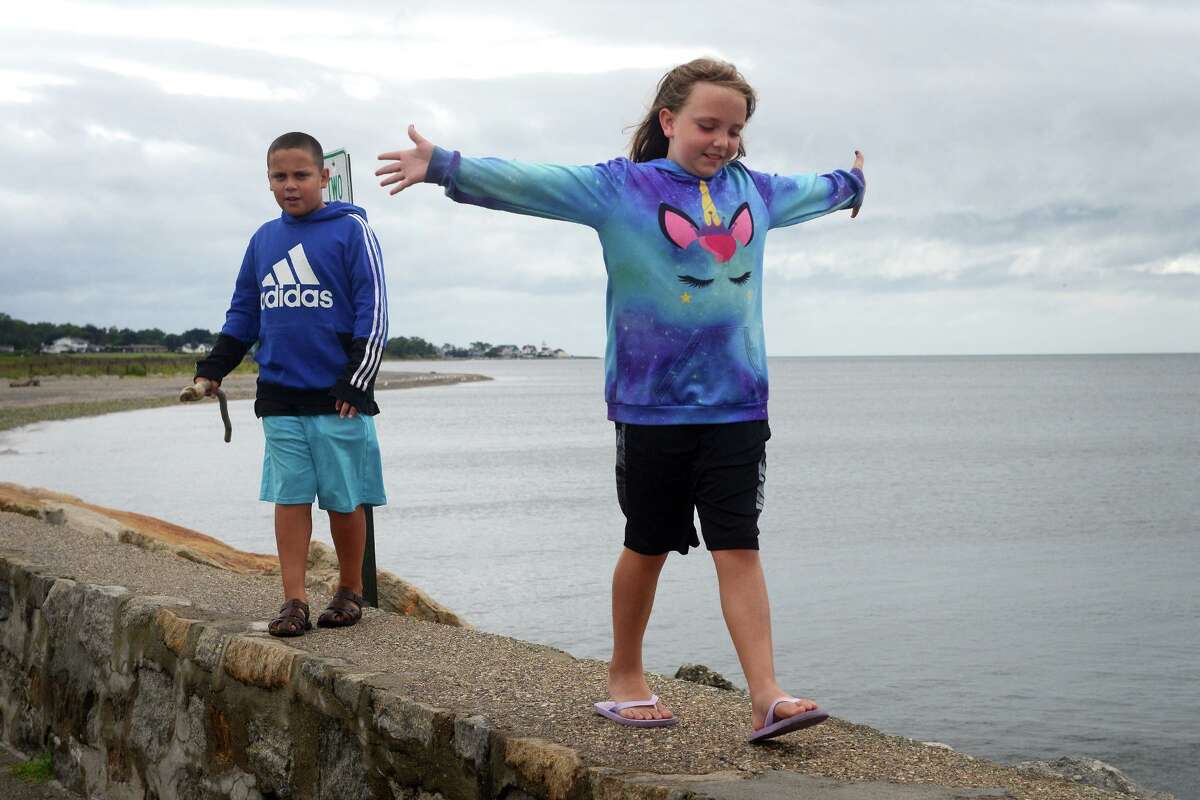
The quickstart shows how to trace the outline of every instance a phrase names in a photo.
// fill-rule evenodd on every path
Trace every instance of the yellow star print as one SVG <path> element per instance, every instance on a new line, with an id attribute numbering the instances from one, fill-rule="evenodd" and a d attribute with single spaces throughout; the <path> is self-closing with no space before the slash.
<path id="1" fill-rule="evenodd" d="M 684 303 L 691 303 L 691 295 L 686 292 L 681 295 L 681 301 Z"/>

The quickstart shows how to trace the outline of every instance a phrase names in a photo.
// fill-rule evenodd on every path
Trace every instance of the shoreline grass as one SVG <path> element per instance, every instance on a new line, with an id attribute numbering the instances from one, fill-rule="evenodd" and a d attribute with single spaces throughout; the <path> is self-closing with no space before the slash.
<path id="1" fill-rule="evenodd" d="M 33 756 L 26 761 L 15 764 L 10 767 L 11 774 L 16 778 L 28 784 L 45 784 L 54 778 L 52 755 L 49 751 Z"/>
<path id="2" fill-rule="evenodd" d="M 135 377 L 185 375 L 194 374 L 197 355 L 165 353 L 101 353 L 97 354 L 0 354 L 0 378 L 13 381 L 56 376 L 98 376 L 103 375 Z M 234 371 L 257 373 L 257 364 L 248 358 Z"/>

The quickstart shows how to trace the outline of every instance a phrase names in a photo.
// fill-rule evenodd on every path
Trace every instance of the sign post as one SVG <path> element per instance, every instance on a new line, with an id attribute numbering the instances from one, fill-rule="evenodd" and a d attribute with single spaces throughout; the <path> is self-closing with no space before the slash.
<path id="1" fill-rule="evenodd" d="M 353 189 L 349 154 L 343 148 L 324 154 L 324 166 L 330 170 L 330 178 L 326 187 L 322 192 L 322 199 L 326 202 L 340 201 L 353 203 Z M 373 507 L 363 504 L 366 532 L 366 538 L 362 568 L 363 596 L 367 605 L 378 608 L 379 604 L 373 514 Z"/>
<path id="2" fill-rule="evenodd" d="M 366 527 L 366 539 L 362 569 L 363 591 L 364 600 L 368 606 L 379 608 L 373 516 L 373 508 L 368 505 L 363 505 Z"/>

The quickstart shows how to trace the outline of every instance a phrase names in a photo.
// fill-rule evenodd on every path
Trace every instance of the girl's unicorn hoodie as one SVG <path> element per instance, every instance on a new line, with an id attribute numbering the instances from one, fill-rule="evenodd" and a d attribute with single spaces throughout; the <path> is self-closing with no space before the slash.
<path id="1" fill-rule="evenodd" d="M 455 201 L 530 215 L 585 224 L 598 231 L 608 276 L 605 396 L 610 420 L 638 424 L 708 424 L 767 419 L 768 384 L 762 320 L 763 256 L 767 231 L 861 204 L 866 183 L 860 169 L 788 177 L 758 173 L 734 161 L 707 179 L 698 178 L 667 158 L 638 163 L 621 158 L 592 166 L 543 165 L 488 158 L 474 159 L 436 147 L 425 181 L 440 184 Z"/>

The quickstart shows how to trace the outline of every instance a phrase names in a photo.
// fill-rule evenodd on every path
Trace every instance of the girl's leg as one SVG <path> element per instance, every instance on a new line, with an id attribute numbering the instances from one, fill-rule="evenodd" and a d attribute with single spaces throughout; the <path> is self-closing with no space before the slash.
<path id="1" fill-rule="evenodd" d="M 283 584 L 285 600 L 298 599 L 306 602 L 305 575 L 312 528 L 311 504 L 275 504 L 275 531 Z"/>
<path id="2" fill-rule="evenodd" d="M 722 611 L 748 684 L 752 702 L 752 727 L 756 730 L 763 726 L 770 703 L 787 693 L 781 690 L 775 676 L 768 595 L 758 550 L 749 549 L 713 550 L 719 583 Z M 782 719 L 818 707 L 810 699 L 800 703 L 783 703 L 776 707 L 776 717 Z"/>
<path id="3" fill-rule="evenodd" d="M 329 511 L 330 529 L 339 563 L 339 585 L 361 595 L 363 590 L 362 581 L 362 567 L 365 548 L 366 534 L 365 515 L 361 504 L 353 512 L 345 513 Z"/>
<path id="4" fill-rule="evenodd" d="M 608 685 L 610 698 L 617 701 L 642 700 L 652 695 L 645 678 L 642 656 L 643 638 L 652 608 L 659 576 L 668 555 L 646 556 L 625 547 L 620 555 L 613 575 L 612 598 L 613 633 L 613 654 L 609 665 Z M 656 708 L 646 707 L 629 708 L 621 711 L 622 716 L 633 719 L 655 719 L 670 718 L 672 714 L 660 705 Z"/>

